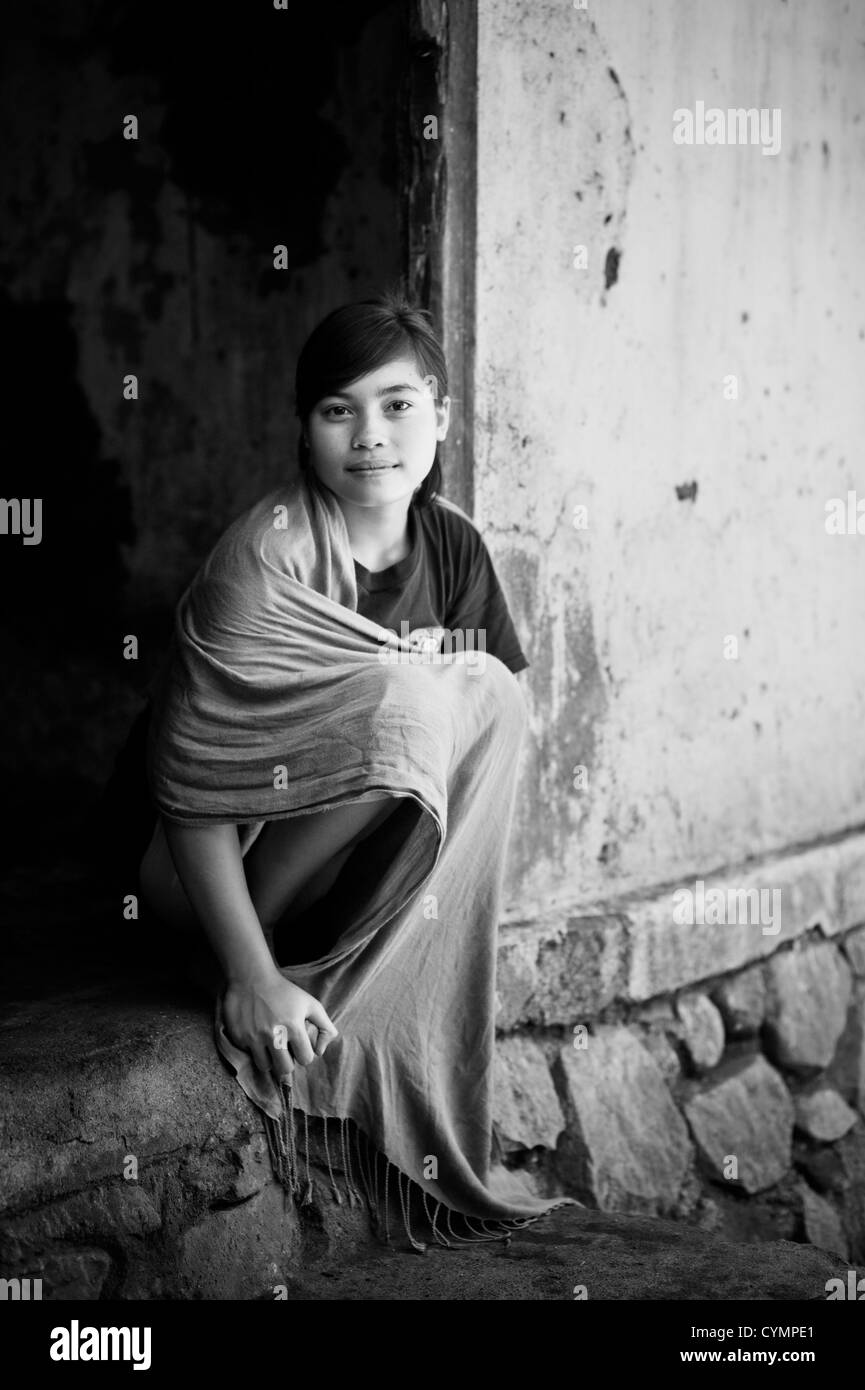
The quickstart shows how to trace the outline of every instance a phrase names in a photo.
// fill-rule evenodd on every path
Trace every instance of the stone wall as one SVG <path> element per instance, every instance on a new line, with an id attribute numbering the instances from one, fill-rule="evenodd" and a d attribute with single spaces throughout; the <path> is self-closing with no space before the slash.
<path id="1" fill-rule="evenodd" d="M 601 1210 L 661 1215 L 682 1219 L 739 1240 L 786 1239 L 808 1242 L 852 1260 L 865 1258 L 865 926 L 850 926 L 865 919 L 865 840 L 812 851 L 764 868 L 791 909 L 776 937 L 764 935 L 760 923 L 674 926 L 672 892 L 592 918 L 576 918 L 540 929 L 513 926 L 505 931 L 500 949 L 496 1129 L 505 1163 L 524 1169 L 543 1193 L 566 1192 Z"/>
<path id="2" fill-rule="evenodd" d="M 640 1252 L 677 1243 L 669 1226 L 649 1226 L 644 1218 L 666 1219 L 733 1242 L 791 1241 L 809 1244 L 849 1264 L 865 1263 L 865 926 L 827 934 L 817 923 L 743 969 L 704 978 L 700 986 L 652 999 L 629 1000 L 621 991 L 602 1008 L 585 993 L 578 1022 L 569 985 L 585 922 L 527 944 L 518 933 L 504 933 L 499 962 L 500 1021 L 495 1102 L 497 1157 L 543 1194 L 567 1193 L 605 1214 L 634 1217 Z M 383 1224 L 375 1232 L 366 1206 L 345 1200 L 340 1146 L 324 1147 L 320 1124 L 311 1122 L 312 1200 L 298 1206 L 275 1184 L 259 1115 L 214 1053 L 209 1010 L 181 1002 L 163 982 L 145 1005 L 139 980 L 133 1009 L 113 982 L 78 996 L 21 1003 L 4 1021 L 7 1040 L 2 1079 L 0 1265 L 5 1277 L 42 1278 L 45 1299 L 155 1298 L 264 1300 L 312 1297 L 304 1281 L 344 1278 L 352 1262 L 368 1263 L 367 1281 L 378 1278 Z M 704 1297 L 744 1297 L 754 1271 L 740 1250 L 685 1242 L 662 1283 L 671 1298 L 689 1289 L 688 1260 L 699 1256 Z M 592 1265 L 591 1224 L 586 1250 L 577 1226 L 538 1296 L 570 1298 L 574 1263 Z M 822 1298 L 826 1277 L 844 1270 L 805 1265 L 785 1293 L 773 1285 L 765 1263 L 753 1296 Z M 488 1296 L 527 1297 L 513 1273 L 497 1258 Z M 596 1268 L 590 1297 L 646 1296 L 631 1283 L 627 1294 Z M 624 935 L 644 921 L 648 905 L 634 904 L 617 919 Z M 390 1229 L 392 1248 L 408 1248 L 394 1197 Z M 633 1257 L 628 1224 L 615 1227 L 624 1263 Z M 776 1272 L 791 1271 L 790 1246 L 773 1248 Z M 547 1220 L 532 1240 L 553 1240 Z"/>

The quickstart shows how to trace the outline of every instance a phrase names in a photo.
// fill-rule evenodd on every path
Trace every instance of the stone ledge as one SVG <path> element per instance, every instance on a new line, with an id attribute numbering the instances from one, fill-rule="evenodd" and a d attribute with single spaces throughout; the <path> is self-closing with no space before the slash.
<path id="1" fill-rule="evenodd" d="M 3 1250 L 6 1266 L 43 1280 L 46 1301 L 183 1299 L 271 1301 L 280 1296 L 292 1301 L 518 1300 L 522 1301 L 639 1300 L 784 1300 L 809 1302 L 828 1299 L 827 1282 L 833 1278 L 848 1283 L 850 1262 L 825 1250 L 780 1240 L 757 1244 L 728 1241 L 719 1235 L 679 1222 L 572 1208 L 556 1210 L 532 1226 L 514 1233 L 507 1248 L 499 1241 L 443 1249 L 430 1245 L 424 1258 L 409 1249 L 401 1231 L 390 1245 L 349 1243 L 335 1226 L 317 1250 L 303 1238 L 299 1248 L 297 1214 L 284 1208 L 281 1193 L 271 1184 L 249 1201 L 229 1209 L 207 1213 L 178 1237 L 163 1243 L 110 1239 L 112 1255 L 89 1239 L 74 1247 L 42 1240 L 30 1251 Z M 828 1216 L 811 1197 L 814 1221 L 820 1220 L 822 1240 Z"/>
<path id="2" fill-rule="evenodd" d="M 830 1253 L 785 1241 L 738 1245 L 690 1226 L 638 1215 L 623 1216 L 571 1208 L 554 1212 L 532 1227 L 515 1235 L 507 1251 L 497 1245 L 446 1251 L 431 1249 L 425 1259 L 399 1251 L 371 1252 L 361 1261 L 308 1270 L 289 1287 L 289 1300 L 467 1300 L 574 1301 L 581 1286 L 590 1305 L 594 1301 L 788 1300 L 799 1302 L 827 1299 L 826 1282 L 833 1278 L 847 1279 L 849 1265 Z"/>
<path id="3" fill-rule="evenodd" d="M 121 1184 L 126 1155 L 134 1155 L 143 1170 L 222 1146 L 233 1153 L 261 1129 L 260 1117 L 220 1061 L 213 1044 L 210 1007 L 174 984 L 139 976 L 122 983 L 114 978 L 73 993 L 67 976 L 64 994 L 14 1005 L 2 1020 L 3 1064 L 0 1079 L 0 1210 L 23 1214 L 105 1184 Z M 785 891 L 782 932 L 767 937 L 754 927 L 676 927 L 671 921 L 672 890 L 647 900 L 630 899 L 616 910 L 563 919 L 548 926 L 505 927 L 500 944 L 500 988 L 505 1006 L 498 1020 L 500 1028 L 531 1024 L 570 1029 L 611 1009 L 613 1023 L 624 1009 L 707 980 L 717 980 L 811 931 L 843 944 L 852 968 L 862 968 L 862 929 L 852 930 L 865 916 L 865 837 L 858 836 L 781 859 L 728 880 L 734 887 L 780 886 Z M 560 1122 L 552 1090 L 545 1110 L 511 1116 L 517 1144 L 530 1146 L 549 1139 Z M 107 1225 L 141 1222 L 144 1236 L 152 1216 L 146 1203 L 117 1195 L 120 1215 L 106 1196 Z M 230 1197 L 255 1198 L 249 1210 L 265 1204 L 252 1158 L 243 1189 Z M 208 1217 L 228 1244 L 234 1240 L 231 1218 Z M 101 1280 L 98 1252 L 86 1256 Z M 77 1232 L 78 1215 L 66 1214 Z"/>
<path id="4" fill-rule="evenodd" d="M 558 913 L 543 921 L 510 922 L 502 928 L 499 951 L 497 1028 L 504 1031 L 523 1025 L 572 1027 L 617 1004 L 638 1004 L 729 973 L 774 954 L 778 948 L 817 928 L 827 937 L 836 937 L 865 922 L 865 835 L 857 834 L 723 874 L 706 875 L 704 889 L 779 889 L 781 893 L 781 931 L 766 935 L 758 922 L 723 925 L 681 925 L 673 921 L 674 894 L 681 888 L 694 889 L 695 880 L 670 886 L 663 892 L 640 898 L 630 896 L 580 915 Z"/>
<path id="5" fill-rule="evenodd" d="M 133 1155 L 141 1165 L 188 1146 L 202 1147 L 211 1139 L 228 1140 L 241 1129 L 261 1129 L 258 1113 L 218 1059 L 208 1007 L 144 1000 L 125 1002 L 109 989 L 12 1007 L 3 1023 L 3 1067 L 0 1079 L 0 1150 L 2 1154 L 1 1211 L 30 1207 L 106 1179 L 122 1177 L 126 1155 Z"/>

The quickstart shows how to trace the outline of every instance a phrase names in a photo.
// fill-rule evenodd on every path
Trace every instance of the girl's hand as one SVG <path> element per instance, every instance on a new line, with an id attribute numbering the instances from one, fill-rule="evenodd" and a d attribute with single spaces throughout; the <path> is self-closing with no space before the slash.
<path id="1" fill-rule="evenodd" d="M 323 1053 L 338 1033 L 322 1005 L 312 996 L 275 971 L 264 977 L 229 982 L 223 997 L 223 1019 L 227 1035 L 235 1046 L 250 1053 L 257 1068 L 265 1074 L 272 1071 L 278 1080 L 292 1074 L 293 1066 L 292 1057 L 300 1066 L 306 1066 Z"/>

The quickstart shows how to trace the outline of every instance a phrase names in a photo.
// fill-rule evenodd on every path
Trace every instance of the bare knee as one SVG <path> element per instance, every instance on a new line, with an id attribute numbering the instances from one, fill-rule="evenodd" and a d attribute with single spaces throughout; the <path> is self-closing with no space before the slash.
<path id="1" fill-rule="evenodd" d="M 394 810 L 398 799 L 385 794 L 372 800 L 345 804 L 326 810 L 268 823 L 246 856 L 245 867 L 250 895 L 263 926 L 269 929 L 291 906 L 317 898 L 335 879 L 352 849 L 371 834 Z"/>
<path id="2" fill-rule="evenodd" d="M 362 803 L 356 803 L 359 823 L 355 832 L 346 842 L 345 847 L 350 848 L 365 838 L 381 825 L 393 812 L 400 799 L 386 794 L 373 801 Z"/>

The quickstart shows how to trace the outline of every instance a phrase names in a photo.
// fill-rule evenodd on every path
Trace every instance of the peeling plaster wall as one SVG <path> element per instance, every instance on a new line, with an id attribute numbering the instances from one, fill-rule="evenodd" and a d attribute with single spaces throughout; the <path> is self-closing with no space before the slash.
<path id="1" fill-rule="evenodd" d="M 861 455 L 865 327 L 862 281 L 865 10 L 839 3 L 592 0 L 585 12 L 561 3 L 480 0 L 475 514 L 500 565 L 530 660 L 531 726 L 508 881 L 512 918 L 687 877 L 853 826 L 865 820 L 865 537 L 826 535 L 825 502 L 865 486 Z M 765 157 L 758 146 L 677 146 L 672 141 L 673 110 L 709 105 L 782 108 L 782 151 Z M 726 635 L 738 636 L 739 660 L 723 658 Z M 738 377 L 739 400 L 724 399 L 724 377 Z M 588 507 L 588 529 L 572 526 L 576 505 Z M 587 767 L 588 787 L 573 789 L 573 768 Z M 588 269 L 572 266 L 578 244 L 588 247 Z"/>

